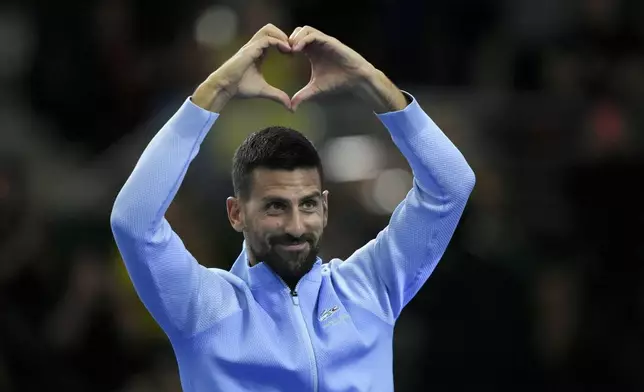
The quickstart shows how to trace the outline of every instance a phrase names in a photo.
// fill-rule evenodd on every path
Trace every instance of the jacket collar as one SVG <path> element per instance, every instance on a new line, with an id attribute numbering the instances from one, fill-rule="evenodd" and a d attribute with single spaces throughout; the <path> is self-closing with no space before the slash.
<path id="1" fill-rule="evenodd" d="M 266 287 L 289 289 L 284 282 L 268 265 L 262 262 L 258 263 L 251 267 L 248 260 L 246 241 L 244 240 L 242 246 L 242 250 L 231 268 L 230 272 L 240 278 L 252 289 L 262 286 L 268 286 Z M 322 260 L 318 256 L 312 268 L 301 280 L 305 280 L 315 282 L 321 281 Z"/>

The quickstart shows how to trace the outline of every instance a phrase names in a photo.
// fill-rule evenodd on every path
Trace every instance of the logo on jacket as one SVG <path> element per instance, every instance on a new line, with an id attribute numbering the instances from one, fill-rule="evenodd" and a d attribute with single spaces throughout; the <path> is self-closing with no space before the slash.
<path id="1" fill-rule="evenodd" d="M 319 321 L 321 322 L 327 319 L 337 311 L 339 310 L 339 307 L 337 305 L 325 310 L 321 313 L 319 317 Z"/>

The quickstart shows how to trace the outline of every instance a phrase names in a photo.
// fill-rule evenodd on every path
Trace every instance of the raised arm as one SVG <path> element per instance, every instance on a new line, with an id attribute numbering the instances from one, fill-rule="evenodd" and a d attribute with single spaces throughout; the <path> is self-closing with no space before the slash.
<path id="1" fill-rule="evenodd" d="M 417 292 L 429 276 L 442 256 L 458 223 L 475 181 L 473 172 L 461 154 L 410 95 L 405 96 L 387 77 L 357 53 L 336 39 L 308 26 L 296 30 L 290 38 L 293 50 L 306 52 L 312 63 L 312 79 L 293 99 L 294 106 L 322 92 L 345 88 L 362 98 L 375 112 L 390 132 L 394 142 L 409 162 L 414 175 L 414 185 L 403 202 L 395 210 L 388 225 L 377 237 L 344 261 L 333 261 L 330 266 L 334 283 L 341 293 L 389 323 L 394 323 L 402 309 Z"/>
<path id="2" fill-rule="evenodd" d="M 111 216 L 111 227 L 118 247 L 139 296 L 159 324 L 169 336 L 188 336 L 198 332 L 238 309 L 231 275 L 208 269 L 200 265 L 188 251 L 177 234 L 172 230 L 164 215 L 179 188 L 190 163 L 198 153 L 200 145 L 217 118 L 219 112 L 230 99 L 236 96 L 269 98 L 283 103 L 290 108 L 290 100 L 286 94 L 268 85 L 259 72 L 257 63 L 267 48 L 276 46 L 283 50 L 290 50 L 286 35 L 274 26 L 270 25 L 263 28 L 234 56 L 206 79 L 149 143 L 115 201 Z"/>
<path id="3" fill-rule="evenodd" d="M 414 176 L 413 187 L 392 214 L 389 225 L 373 240 L 357 251 L 337 268 L 343 276 L 349 277 L 346 284 L 355 292 L 363 293 L 366 302 L 376 298 L 372 311 L 392 323 L 397 319 L 404 306 L 411 300 L 431 274 L 448 246 L 475 183 L 475 175 L 459 151 L 420 107 L 414 98 L 409 96 L 411 102 L 405 109 L 378 115 L 379 119 L 388 129 L 394 142 L 408 161 Z"/>

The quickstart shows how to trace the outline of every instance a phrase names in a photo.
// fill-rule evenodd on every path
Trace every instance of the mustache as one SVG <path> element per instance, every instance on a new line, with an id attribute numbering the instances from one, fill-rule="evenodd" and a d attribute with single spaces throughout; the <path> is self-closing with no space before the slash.
<path id="1" fill-rule="evenodd" d="M 311 234 L 305 234 L 301 236 L 297 237 L 288 234 L 272 237 L 269 241 L 271 245 L 294 245 L 301 244 L 307 242 L 311 244 L 315 244 L 315 236 Z"/>

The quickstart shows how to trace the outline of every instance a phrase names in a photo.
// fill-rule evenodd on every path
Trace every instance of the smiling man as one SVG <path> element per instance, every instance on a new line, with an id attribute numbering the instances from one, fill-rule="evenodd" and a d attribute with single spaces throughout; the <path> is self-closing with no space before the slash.
<path id="1" fill-rule="evenodd" d="M 206 79 L 149 144 L 114 203 L 111 219 L 112 231 L 139 296 L 170 339 L 177 358 L 182 385 L 185 391 L 393 391 L 393 327 L 402 310 L 423 285 L 444 253 L 475 183 L 474 174 L 462 155 L 408 93 L 404 93 L 360 55 L 337 40 L 309 27 L 297 28 L 290 37 L 273 25 L 265 26 L 229 60 Z M 317 254 L 327 220 L 329 204 L 320 157 L 312 144 L 298 131 L 281 127 L 268 127 L 249 136 L 236 151 L 233 161 L 234 196 L 226 201 L 230 224 L 245 237 L 240 254 L 230 271 L 204 268 L 195 260 L 163 217 L 200 145 L 227 102 L 236 97 L 273 99 L 291 110 L 317 94 L 347 89 L 363 100 L 389 130 L 393 140 L 408 161 L 414 174 L 414 185 L 378 236 L 345 260 L 334 259 L 325 264 Z M 258 68 L 265 51 L 272 46 L 289 53 L 304 53 L 312 64 L 311 82 L 291 98 L 265 81 Z"/>
<path id="2" fill-rule="evenodd" d="M 236 197 L 227 199 L 228 214 L 232 225 L 236 230 L 244 233 L 247 244 L 249 262 L 254 265 L 259 261 L 267 264 L 289 287 L 294 288 L 299 280 L 311 269 L 317 258 L 319 243 L 327 218 L 327 192 L 322 192 L 322 170 L 317 152 L 306 138 L 296 131 L 279 127 L 270 127 L 252 135 L 238 150 L 234 158 L 233 181 Z"/>

